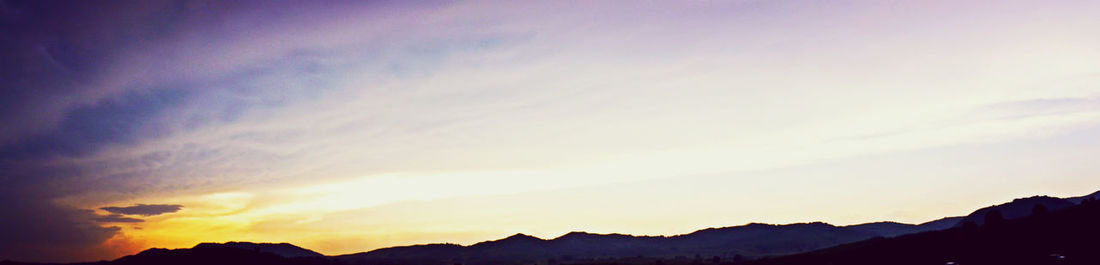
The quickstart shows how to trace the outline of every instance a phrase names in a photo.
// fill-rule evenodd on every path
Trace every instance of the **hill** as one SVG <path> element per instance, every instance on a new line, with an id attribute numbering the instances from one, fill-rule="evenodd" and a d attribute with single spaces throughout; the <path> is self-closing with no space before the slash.
<path id="1" fill-rule="evenodd" d="M 963 226 L 964 224 L 971 223 L 978 225 L 985 225 L 986 217 L 991 213 L 999 214 L 1004 219 L 1014 219 L 1026 217 L 1031 215 L 1037 211 L 1050 211 L 1064 209 L 1076 204 L 1066 199 L 1044 196 L 1035 196 L 1032 197 L 1016 199 L 1008 203 L 988 207 L 977 210 L 963 218 L 956 226 Z"/>
<path id="2" fill-rule="evenodd" d="M 546 240 L 531 236 L 519 234 L 499 240 L 482 242 L 468 246 L 440 244 L 387 248 L 367 252 L 334 257 L 339 261 L 350 264 L 511 264 L 527 264 L 539 262 L 570 262 L 615 257 L 633 257 L 640 256 L 673 258 L 679 256 L 713 256 L 730 257 L 739 256 L 754 257 L 797 253 L 877 237 L 877 234 L 862 232 L 818 222 L 783 225 L 751 224 L 740 226 L 704 229 L 689 234 L 667 237 L 636 236 L 617 234 L 594 234 L 582 232 L 573 232 L 551 240 Z"/>
<path id="3" fill-rule="evenodd" d="M 322 257 L 325 255 L 287 243 L 263 243 L 241 242 L 227 242 L 225 243 L 200 243 L 193 248 L 216 248 L 220 247 L 241 249 L 273 254 L 283 257 Z"/>
<path id="4" fill-rule="evenodd" d="M 189 249 L 150 249 L 134 255 L 121 258 L 103 265 L 147 265 L 151 264 L 166 265 L 220 264 L 256 264 L 279 265 L 314 265 L 331 264 L 330 260 L 325 257 L 284 257 L 271 253 L 242 249 L 234 247 L 206 245 Z"/>
<path id="5" fill-rule="evenodd" d="M 1065 198 L 1065 200 L 1069 201 L 1075 204 L 1079 204 L 1083 201 L 1087 199 L 1089 199 L 1100 200 L 1100 191 L 1098 191 L 1087 195 L 1076 197 Z"/>
<path id="6" fill-rule="evenodd" d="M 449 264 L 655 264 L 683 264 L 718 263 L 756 259 L 753 264 L 915 264 L 889 260 L 901 258 L 944 265 L 946 261 L 967 261 L 959 264 L 993 264 L 980 262 L 1005 261 L 995 252 L 1004 251 L 1004 257 L 1012 257 L 1024 261 L 1047 262 L 1038 256 L 1042 251 L 1076 260 L 1095 261 L 1072 245 L 1095 245 L 1098 193 L 1065 199 L 1043 196 L 1017 199 L 1007 203 L 980 209 L 965 217 L 950 217 L 915 225 L 892 222 L 880 222 L 839 227 L 820 222 L 779 225 L 752 223 L 746 225 L 705 229 L 677 236 L 642 236 L 572 232 L 550 240 L 522 234 L 466 246 L 454 244 L 432 244 L 384 248 L 360 253 L 327 257 L 313 251 L 285 243 L 252 243 L 248 242 L 202 243 L 190 249 L 151 249 L 116 260 L 82 264 L 113 265 L 171 264 L 344 264 L 348 265 Z M 0 265 L 31 264 L 3 261 Z"/>
<path id="7" fill-rule="evenodd" d="M 979 227 L 971 226 L 884 239 L 874 239 L 796 255 L 758 260 L 746 265 L 764 265 L 839 264 L 859 265 L 866 264 L 964 264 L 968 265 L 1003 264 L 1100 264 L 1100 252 L 1096 251 L 1096 239 L 1100 237 L 1100 203 L 1087 201 L 1082 204 L 1051 212 Z"/>
<path id="8" fill-rule="evenodd" d="M 963 217 L 948 217 L 916 225 L 893 222 L 879 222 L 845 226 L 845 228 L 863 232 L 872 233 L 884 237 L 894 237 L 907 234 L 941 230 L 951 228 L 965 218 Z"/>

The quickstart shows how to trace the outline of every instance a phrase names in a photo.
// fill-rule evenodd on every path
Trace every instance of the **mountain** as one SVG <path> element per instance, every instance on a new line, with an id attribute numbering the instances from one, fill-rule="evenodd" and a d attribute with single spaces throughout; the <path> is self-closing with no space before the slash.
<path id="1" fill-rule="evenodd" d="M 916 225 L 894 222 L 879 222 L 845 226 L 844 228 L 875 234 L 884 237 L 894 237 L 908 234 L 948 229 L 955 225 L 965 217 L 948 217 Z"/>
<path id="2" fill-rule="evenodd" d="M 454 244 L 433 244 L 393 247 L 353 254 L 327 257 L 313 251 L 285 243 L 251 243 L 247 242 L 201 243 L 190 249 L 151 249 L 115 260 L 84 264 L 111 265 L 178 264 L 268 264 L 303 265 L 326 264 L 356 265 L 441 264 L 617 264 L 694 264 L 761 259 L 752 264 L 896 264 L 898 257 L 940 264 L 950 261 L 967 260 L 966 264 L 980 264 L 984 260 L 997 260 L 1000 256 L 1021 258 L 1013 261 L 1042 261 L 1034 256 L 1041 252 L 1074 258 L 1093 257 L 1070 245 L 1095 246 L 1098 201 L 1094 199 L 1099 193 L 1065 199 L 1043 196 L 1023 198 L 977 210 L 965 217 L 950 217 L 915 225 L 892 222 L 880 222 L 839 227 L 821 222 L 779 225 L 752 223 L 740 226 L 710 228 L 675 236 L 642 236 L 572 232 L 550 240 L 523 234 L 516 234 L 502 239 L 482 242 L 466 246 Z M 0 265 L 32 264 L 2 261 Z M 1057 263 L 1062 264 L 1100 264 L 1096 263 Z"/>
<path id="3" fill-rule="evenodd" d="M 871 223 L 855 225 L 845 226 L 845 228 L 874 234 L 886 237 L 893 237 L 906 234 L 921 232 L 917 225 L 908 224 L 893 222 L 877 222 L 875 223 Z"/>
<path id="4" fill-rule="evenodd" d="M 149 265 L 153 264 L 164 265 L 219 264 L 254 264 L 277 265 L 326 265 L 331 263 L 327 257 L 284 257 L 275 254 L 226 246 L 210 245 L 201 245 L 188 249 L 160 249 L 156 248 L 147 250 L 134 255 L 123 257 L 102 265 Z"/>
<path id="5" fill-rule="evenodd" d="M 1064 209 L 1076 204 L 1065 199 L 1046 196 L 1035 196 L 1026 198 L 1016 199 L 1008 203 L 988 207 L 980 209 L 968 215 L 955 226 L 962 226 L 968 223 L 972 223 L 978 225 L 984 225 L 987 218 L 992 218 L 992 215 L 1000 214 L 1001 219 L 1014 219 L 1026 217 L 1031 215 L 1037 211 L 1050 211 Z"/>
<path id="6" fill-rule="evenodd" d="M 332 259 L 316 252 L 286 243 L 277 243 L 226 242 L 228 243 L 201 243 L 189 249 L 174 249 L 152 248 L 133 255 L 127 256 L 111 261 L 105 261 L 85 263 L 74 263 L 66 265 L 174 265 L 217 264 L 229 265 L 242 264 L 289 265 L 329 265 L 333 263 Z M 0 261 L 0 265 L 46 265 L 41 263 L 26 263 L 7 261 Z"/>
<path id="7" fill-rule="evenodd" d="M 322 254 L 287 243 L 263 243 L 241 242 L 228 242 L 224 243 L 200 243 L 193 248 L 216 248 L 220 247 L 227 248 L 232 248 L 256 251 L 257 252 L 274 254 L 283 257 L 324 257 Z"/>
<path id="8" fill-rule="evenodd" d="M 518 234 L 499 240 L 482 242 L 468 246 L 434 244 L 380 249 L 368 252 L 339 256 L 335 259 L 350 264 L 501 264 L 525 264 L 556 261 L 567 262 L 590 260 L 602 258 L 646 256 L 651 257 L 728 257 L 739 256 L 754 257 L 797 253 L 872 238 L 879 235 L 816 222 L 784 225 L 752 224 L 741 226 L 704 229 L 689 234 L 667 237 L 637 236 L 617 234 L 596 234 L 581 232 L 572 232 L 551 240 L 546 240 L 523 234 Z"/>
<path id="9" fill-rule="evenodd" d="M 812 250 L 849 242 L 853 242 L 879 236 L 877 234 L 867 233 L 835 226 L 820 222 L 783 225 L 760 224 L 756 223 L 740 226 L 700 230 L 686 235 L 672 237 L 672 245 L 687 249 L 692 249 L 703 256 L 731 256 L 739 254 L 745 256 L 760 256 L 779 255 Z"/>
<path id="10" fill-rule="evenodd" d="M 1006 220 L 1000 223 L 982 226 L 959 227 L 947 230 L 907 235 L 894 238 L 879 238 L 795 255 L 757 260 L 742 264 L 749 265 L 779 265 L 842 264 L 850 265 L 891 264 L 903 265 L 914 264 L 963 264 L 968 265 L 1057 264 L 1061 265 L 1100 264 L 1100 251 L 1096 251 L 1096 241 L 1100 236 L 1100 202 L 1087 202 L 1080 204 L 1028 217 Z"/>
<path id="11" fill-rule="evenodd" d="M 960 222 L 966 217 L 964 216 L 958 216 L 956 217 L 947 217 L 936 220 L 923 223 L 918 225 L 918 226 L 922 227 L 922 232 L 929 231 L 935 231 L 948 229 L 953 227 Z"/>
<path id="12" fill-rule="evenodd" d="M 1065 198 L 1065 200 L 1069 201 L 1075 204 L 1080 204 L 1085 200 L 1087 199 L 1100 200 L 1100 191 L 1098 191 L 1091 194 L 1082 196 L 1076 197 Z"/>

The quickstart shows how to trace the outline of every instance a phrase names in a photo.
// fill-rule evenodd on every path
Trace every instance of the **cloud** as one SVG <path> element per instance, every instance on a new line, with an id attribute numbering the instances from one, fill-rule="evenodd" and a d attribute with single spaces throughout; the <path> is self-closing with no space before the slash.
<path id="1" fill-rule="evenodd" d="M 0 182 L 14 190 L 41 186 L 32 205 L 2 196 L 0 213 L 26 206 L 53 220 L 36 229 L 35 217 L 17 216 L 5 230 L 60 231 L 89 235 L 76 249 L 94 245 L 117 232 L 96 224 L 144 221 L 136 218 L 180 211 L 182 205 L 103 206 L 106 216 L 75 210 L 136 201 L 179 201 L 198 211 L 200 205 L 156 196 L 249 188 L 260 182 L 277 186 L 307 177 L 318 183 L 339 179 L 386 192 L 368 193 L 345 186 L 332 198 L 378 196 L 377 201 L 341 200 L 340 208 L 354 208 L 384 201 L 502 192 L 554 185 L 575 186 L 718 171 L 783 166 L 852 155 L 973 142 L 977 139 L 1015 139 L 1039 128 L 1096 122 L 1092 115 L 1062 122 L 1054 116 L 968 127 L 993 117 L 1092 111 L 1096 101 L 1042 100 L 1084 97 L 1098 90 L 1087 81 L 1069 93 L 1063 83 L 1037 89 L 1017 86 L 1069 74 L 1077 62 L 1091 70 L 1093 40 L 1075 38 L 1092 29 L 1068 24 L 1056 31 L 1019 24 L 1028 21 L 1068 22 L 1055 19 L 1020 19 L 976 5 L 981 14 L 1004 14 L 1012 20 L 944 15 L 948 22 L 990 21 L 995 26 L 963 25 L 944 30 L 908 13 L 878 19 L 885 11 L 831 6 L 828 13 L 804 4 L 746 4 L 601 7 L 517 5 L 465 2 L 424 9 L 340 6 L 264 5 L 195 2 L 178 5 L 148 1 L 121 6 L 28 4 L 9 8 L 14 31 L 0 33 L 0 53 L 0 95 L 0 146 Z M 971 117 L 958 112 L 998 102 L 1025 102 L 1002 114 Z M 439 179 L 455 182 L 439 193 L 400 191 L 410 183 L 438 183 Z M 351 178 L 410 172 L 387 186 Z M 76 201 L 71 208 L 46 203 L 57 199 Z M 237 17 L 227 5 L 256 14 Z M 41 166 L 50 171 L 12 174 Z M 502 168 L 524 174 L 492 175 Z M 877 23 L 833 24 L 856 19 Z M 568 172 L 566 179 L 546 172 Z"/>
<path id="2" fill-rule="evenodd" d="M 137 205 L 126 207 L 104 207 L 99 209 L 116 214 L 151 216 L 176 212 L 182 209 L 183 205 L 159 204 L 137 204 Z"/>
<path id="3" fill-rule="evenodd" d="M 105 216 L 100 216 L 92 219 L 97 222 L 110 223 L 131 223 L 142 222 L 145 220 L 134 218 L 126 217 L 120 214 L 113 214 Z"/>
<path id="4" fill-rule="evenodd" d="M 0 215 L 4 216 L 0 221 L 0 253 L 0 259 L 7 259 L 23 261 L 58 262 L 69 262 L 77 260 L 94 260 L 116 258 L 118 254 L 103 250 L 101 245 L 119 233 L 120 227 L 103 227 L 92 221 L 97 217 L 92 211 L 76 209 L 52 204 L 42 194 L 28 194 L 23 191 L 0 188 Z"/>

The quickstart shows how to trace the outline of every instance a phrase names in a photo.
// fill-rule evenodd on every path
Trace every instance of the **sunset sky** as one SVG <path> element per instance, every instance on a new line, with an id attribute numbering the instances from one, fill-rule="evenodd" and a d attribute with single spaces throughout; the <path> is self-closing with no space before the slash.
<path id="1" fill-rule="evenodd" d="M 733 0 L 716 1 L 0 1 L 0 260 L 64 262 L 113 259 L 152 247 L 183 248 L 202 242 L 246 241 L 287 242 L 333 256 L 389 246 L 445 242 L 468 244 L 523 233 L 550 239 L 571 231 L 664 235 L 752 222 L 781 223 L 820 221 L 840 225 L 887 220 L 920 223 L 1031 195 L 1080 196 L 1100 188 L 1100 1 L 884 1 Z"/>

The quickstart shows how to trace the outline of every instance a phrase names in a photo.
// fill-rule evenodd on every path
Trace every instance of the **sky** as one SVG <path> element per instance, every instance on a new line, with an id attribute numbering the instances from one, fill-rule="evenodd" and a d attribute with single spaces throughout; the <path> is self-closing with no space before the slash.
<path id="1" fill-rule="evenodd" d="M 287 242 L 333 256 L 391 246 L 443 242 L 467 244 L 523 233 L 550 239 L 572 231 L 663 236 L 752 222 L 779 223 L 822 221 L 838 225 L 880 221 L 920 223 L 1027 196 L 1081 196 L 1100 188 L 1100 65 L 1100 1 L 811 1 L 807 0 L 653 1 L 153 1 L 0 1 L 0 236 L 0 260 L 62 262 L 113 259 L 152 247 L 183 248 L 202 242 Z"/>

